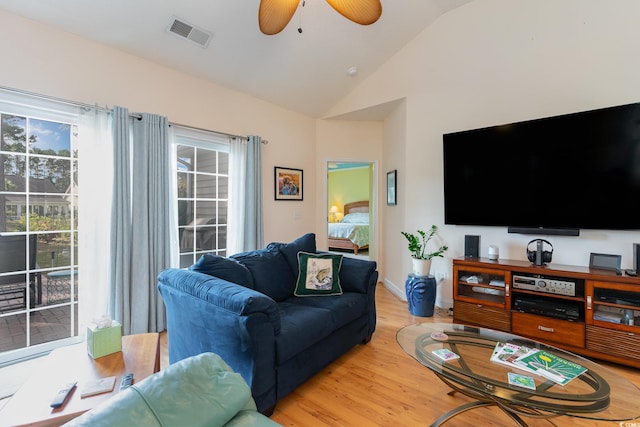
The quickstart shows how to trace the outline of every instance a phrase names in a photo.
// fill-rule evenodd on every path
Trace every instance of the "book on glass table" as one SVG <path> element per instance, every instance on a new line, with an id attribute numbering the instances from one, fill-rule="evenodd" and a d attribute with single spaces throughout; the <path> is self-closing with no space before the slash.
<path id="1" fill-rule="evenodd" d="M 587 370 L 586 368 L 578 364 L 562 358 L 544 350 L 539 350 L 534 353 L 522 357 L 516 360 L 516 364 L 525 367 L 542 376 L 556 383 L 564 386 Z"/>

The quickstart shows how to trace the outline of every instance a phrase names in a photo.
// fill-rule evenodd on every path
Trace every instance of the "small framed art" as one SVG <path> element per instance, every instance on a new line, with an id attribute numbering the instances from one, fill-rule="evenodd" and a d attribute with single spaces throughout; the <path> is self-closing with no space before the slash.
<path id="1" fill-rule="evenodd" d="M 295 200 L 299 201 L 303 200 L 303 170 L 280 167 L 274 167 L 274 179 L 275 189 L 274 187 L 275 200 Z"/>
<path id="2" fill-rule="evenodd" d="M 397 204 L 397 194 L 396 190 L 397 180 L 397 170 L 392 170 L 394 171 L 387 172 L 387 205 L 391 206 Z"/>

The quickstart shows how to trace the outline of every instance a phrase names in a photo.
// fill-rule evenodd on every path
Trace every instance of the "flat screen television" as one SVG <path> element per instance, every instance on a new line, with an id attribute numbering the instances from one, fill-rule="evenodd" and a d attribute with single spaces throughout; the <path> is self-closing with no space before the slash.
<path id="1" fill-rule="evenodd" d="M 443 134 L 444 172 L 444 215 L 446 224 L 464 225 L 505 226 L 512 232 L 535 234 L 553 234 L 578 235 L 580 229 L 625 230 L 640 230 L 640 212 L 638 207 L 640 198 L 640 103 L 632 104 L 458 132 Z"/>

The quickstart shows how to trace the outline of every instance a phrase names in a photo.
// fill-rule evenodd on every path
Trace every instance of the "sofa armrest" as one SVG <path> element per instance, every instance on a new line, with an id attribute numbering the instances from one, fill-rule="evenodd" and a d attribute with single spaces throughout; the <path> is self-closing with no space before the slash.
<path id="1" fill-rule="evenodd" d="M 280 316 L 278 306 L 271 298 L 254 290 L 205 274 L 187 270 L 169 269 L 160 273 L 158 277 L 158 288 L 166 307 L 170 363 L 174 363 L 186 358 L 205 352 L 212 352 L 221 356 L 233 370 L 241 375 L 250 387 L 259 411 L 265 411 L 276 404 L 276 363 L 275 336 L 280 332 Z"/>
<path id="2" fill-rule="evenodd" d="M 366 294 L 374 292 L 378 277 L 377 266 L 376 262 L 347 257 L 343 257 L 342 263 L 339 276 L 342 289 L 346 292 L 356 292 Z"/>
<path id="3" fill-rule="evenodd" d="M 198 298 L 237 315 L 244 316 L 257 313 L 264 313 L 269 319 L 272 324 L 276 335 L 280 330 L 280 317 L 276 302 L 264 294 L 237 284 L 209 275 L 193 271 L 178 269 L 168 269 L 161 272 L 158 278 L 159 284 L 169 286 Z"/>

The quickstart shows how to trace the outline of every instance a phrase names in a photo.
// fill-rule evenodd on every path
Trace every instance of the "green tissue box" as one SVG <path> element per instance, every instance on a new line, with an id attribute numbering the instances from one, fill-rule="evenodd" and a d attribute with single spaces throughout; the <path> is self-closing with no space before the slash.
<path id="1" fill-rule="evenodd" d="M 96 324 L 91 324 L 87 329 L 87 335 L 86 339 L 87 345 L 87 350 L 90 356 L 95 359 L 104 356 L 117 352 L 122 351 L 122 331 L 121 324 L 113 320 L 111 327 L 98 328 Z"/>

